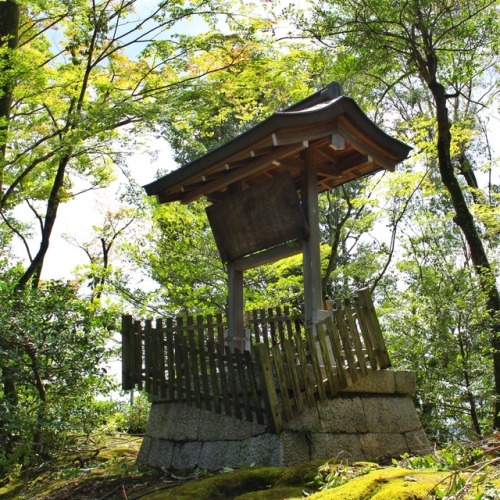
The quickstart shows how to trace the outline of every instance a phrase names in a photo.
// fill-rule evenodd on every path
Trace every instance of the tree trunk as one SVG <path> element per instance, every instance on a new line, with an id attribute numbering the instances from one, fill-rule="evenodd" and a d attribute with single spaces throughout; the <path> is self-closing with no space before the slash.
<path id="1" fill-rule="evenodd" d="M 12 50 L 16 48 L 18 42 L 19 10 L 17 3 L 11 0 L 0 2 L 0 49 L 7 47 Z M 0 92 L 0 194 L 3 190 L 3 164 L 5 160 L 7 144 L 7 135 L 9 123 L 11 106 L 12 102 L 13 86 L 11 79 L 7 76 L 6 81 L 1 83 Z M 10 50 L 4 54 L 4 60 L 0 62 L 0 73 L 7 75 L 7 71 L 11 68 L 10 55 Z"/>
<path id="2" fill-rule="evenodd" d="M 469 404 L 469 411 L 474 432 L 475 432 L 478 439 L 482 437 L 482 433 L 477 410 L 476 400 L 472 389 L 471 378 L 469 370 L 469 364 L 468 360 L 469 356 L 467 346 L 466 348 L 466 343 L 463 338 L 461 329 L 459 326 L 458 333 L 459 344 L 461 355 L 461 360 L 462 370 L 466 391 L 466 398 Z"/>
<path id="3" fill-rule="evenodd" d="M 23 290 L 32 278 L 32 288 L 38 288 L 38 286 L 45 256 L 48 250 L 51 234 L 57 217 L 57 213 L 60 201 L 60 191 L 63 186 L 66 170 L 70 157 L 66 156 L 59 161 L 58 168 L 47 204 L 47 208 L 42 231 L 42 236 L 39 250 L 26 270 L 16 285 L 16 290 Z"/>
<path id="4" fill-rule="evenodd" d="M 486 252 L 463 192 L 455 173 L 451 159 L 451 124 L 448 117 L 446 92 L 443 86 L 435 80 L 428 84 L 434 98 L 436 109 L 436 117 L 438 129 L 437 141 L 438 161 L 441 179 L 449 194 L 455 211 L 454 221 L 461 230 L 466 240 L 472 262 L 480 280 L 482 291 L 486 294 L 488 311 L 493 323 L 491 341 L 493 350 L 494 384 L 495 389 L 494 416 L 493 424 L 495 429 L 500 429 L 500 297 Z"/>
<path id="5" fill-rule="evenodd" d="M 3 49 L 6 45 L 9 50 L 4 53 L 4 60 L 0 61 L 0 73 L 6 75 L 8 70 L 11 68 L 10 51 L 17 47 L 18 39 L 19 17 L 19 8 L 16 2 L 11 0 L 0 2 L 0 49 Z M 7 77 L 0 87 L 0 195 L 3 191 L 3 176 L 7 145 L 7 135 L 10 117 L 10 113 L 12 101 L 13 87 L 11 79 Z M 18 405 L 18 395 L 14 375 L 9 367 L 0 367 L 2 375 L 4 399 L 14 408 Z M 1 429 L 7 422 L 0 421 L 0 432 L 2 435 L 2 443 L 8 453 L 11 447 L 11 438 L 10 431 L 5 436 Z"/>
<path id="6" fill-rule="evenodd" d="M 43 423 L 45 419 L 46 413 L 47 400 L 45 386 L 43 382 L 39 367 L 37 349 L 26 333 L 22 332 L 24 343 L 24 350 L 30 359 L 33 376 L 39 399 L 39 407 L 37 413 L 37 422 L 34 430 L 33 439 L 33 451 L 38 455 L 42 455 L 43 449 Z"/>

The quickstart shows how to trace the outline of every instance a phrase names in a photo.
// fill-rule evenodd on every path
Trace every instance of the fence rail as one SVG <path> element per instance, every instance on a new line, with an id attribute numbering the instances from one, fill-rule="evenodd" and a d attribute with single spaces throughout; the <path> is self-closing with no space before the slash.
<path id="1" fill-rule="evenodd" d="M 287 307 L 255 311 L 247 314 L 247 327 L 251 330 L 252 350 L 242 352 L 224 344 L 224 332 L 227 326 L 221 315 L 158 320 L 134 321 L 131 316 L 122 316 L 122 339 L 123 389 L 145 389 L 152 399 L 170 401 L 182 401 L 197 407 L 245 420 L 268 424 L 272 431 L 279 433 L 284 422 L 315 404 L 316 399 L 332 398 L 360 378 L 368 375 L 370 370 L 388 368 L 390 362 L 370 294 L 367 290 L 360 290 L 353 299 L 333 301 L 329 315 L 322 321 L 305 329 L 299 315 L 292 314 Z"/>

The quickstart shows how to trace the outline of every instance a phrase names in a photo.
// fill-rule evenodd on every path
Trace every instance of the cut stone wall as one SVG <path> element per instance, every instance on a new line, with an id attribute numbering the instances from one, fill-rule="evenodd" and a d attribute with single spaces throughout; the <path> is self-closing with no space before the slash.
<path id="1" fill-rule="evenodd" d="M 212 470 L 251 464 L 277 466 L 287 466 L 313 459 L 343 458 L 356 461 L 365 460 L 378 462 L 398 457 L 404 453 L 421 454 L 430 451 L 429 443 L 418 419 L 412 398 L 415 391 L 415 378 L 412 371 L 374 371 L 334 399 L 316 403 L 315 408 L 310 408 L 284 425 L 284 429 L 280 435 L 274 434 L 265 426 L 194 408 L 183 403 L 153 402 L 146 431 L 138 458 L 139 463 L 155 467 L 182 469 L 202 468 Z"/>

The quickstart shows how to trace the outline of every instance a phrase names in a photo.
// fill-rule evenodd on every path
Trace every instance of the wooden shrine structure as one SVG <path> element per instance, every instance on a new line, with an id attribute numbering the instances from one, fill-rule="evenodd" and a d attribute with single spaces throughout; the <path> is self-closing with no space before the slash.
<path id="1" fill-rule="evenodd" d="M 319 212 L 318 207 L 318 194 L 339 185 L 383 169 L 393 171 L 396 165 L 407 157 L 412 148 L 386 134 L 365 115 L 353 99 L 341 95 L 340 85 L 333 82 L 325 88 L 282 112 L 277 112 L 256 126 L 203 156 L 145 186 L 146 194 L 155 195 L 159 203 L 178 201 L 188 203 L 203 196 L 212 202 L 207 213 L 222 260 L 227 263 L 229 291 L 228 304 L 228 329 L 231 345 L 244 348 L 244 324 L 243 275 L 244 271 L 302 252 L 304 283 L 304 319 L 307 326 L 325 317 L 321 287 Z"/>
<path id="2" fill-rule="evenodd" d="M 353 297 L 326 302 L 322 296 L 318 197 L 321 192 L 384 169 L 390 171 L 409 155 L 410 147 L 382 132 L 361 110 L 353 99 L 341 95 L 339 84 L 332 84 L 284 111 L 278 113 L 216 149 L 145 186 L 146 194 L 155 196 L 160 203 L 189 202 L 205 197 L 211 202 L 206 211 L 222 261 L 227 265 L 229 289 L 227 319 L 220 315 L 138 321 L 123 315 L 122 330 L 123 389 L 144 388 L 153 403 L 138 461 L 154 466 L 183 468 L 231 466 L 250 461 L 265 465 L 285 465 L 346 451 L 353 457 L 368 460 L 427 450 L 428 444 L 413 406 L 414 376 L 409 372 L 393 372 L 369 291 L 361 290 Z M 304 305 L 302 312 L 293 312 L 284 307 L 244 313 L 243 272 L 298 253 L 303 253 Z M 303 421 L 312 422 L 311 446 L 303 448 Z"/>

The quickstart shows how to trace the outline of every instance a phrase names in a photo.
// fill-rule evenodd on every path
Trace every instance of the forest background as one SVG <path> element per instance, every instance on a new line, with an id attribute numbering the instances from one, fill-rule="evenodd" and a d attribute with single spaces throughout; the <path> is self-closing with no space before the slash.
<path id="1" fill-rule="evenodd" d="M 105 399 L 117 386 L 104 367 L 117 353 L 113 340 L 123 311 L 142 317 L 225 312 L 226 278 L 204 213 L 205 203 L 159 205 L 145 197 L 133 174 L 137 153 L 154 156 L 151 144 L 167 145 L 176 164 L 182 165 L 335 80 L 382 129 L 414 147 L 411 157 L 393 173 L 382 173 L 341 186 L 320 196 L 324 296 L 343 297 L 368 286 L 375 299 L 394 367 L 417 372 L 416 406 L 429 437 L 439 443 L 482 436 L 500 427 L 500 297 L 498 291 L 499 186 L 498 141 L 499 102 L 498 1 L 400 0 L 317 0 L 294 5 L 287 2 L 243 2 L 227 0 L 169 0 L 159 3 L 143 0 L 0 0 L 0 468 L 47 458 L 72 433 L 88 433 L 102 425 L 125 427 L 123 403 Z M 77 227 L 69 238 L 85 258 L 70 278 L 54 280 L 44 277 L 44 263 L 57 250 L 56 225 L 61 209 L 91 191 L 107 202 L 90 238 L 79 241 Z M 300 307 L 302 284 L 300 258 L 291 258 L 247 274 L 245 300 L 247 309 L 286 304 Z M 172 162 L 161 157 L 161 176 Z M 89 218 L 96 209 L 88 205 Z"/>

